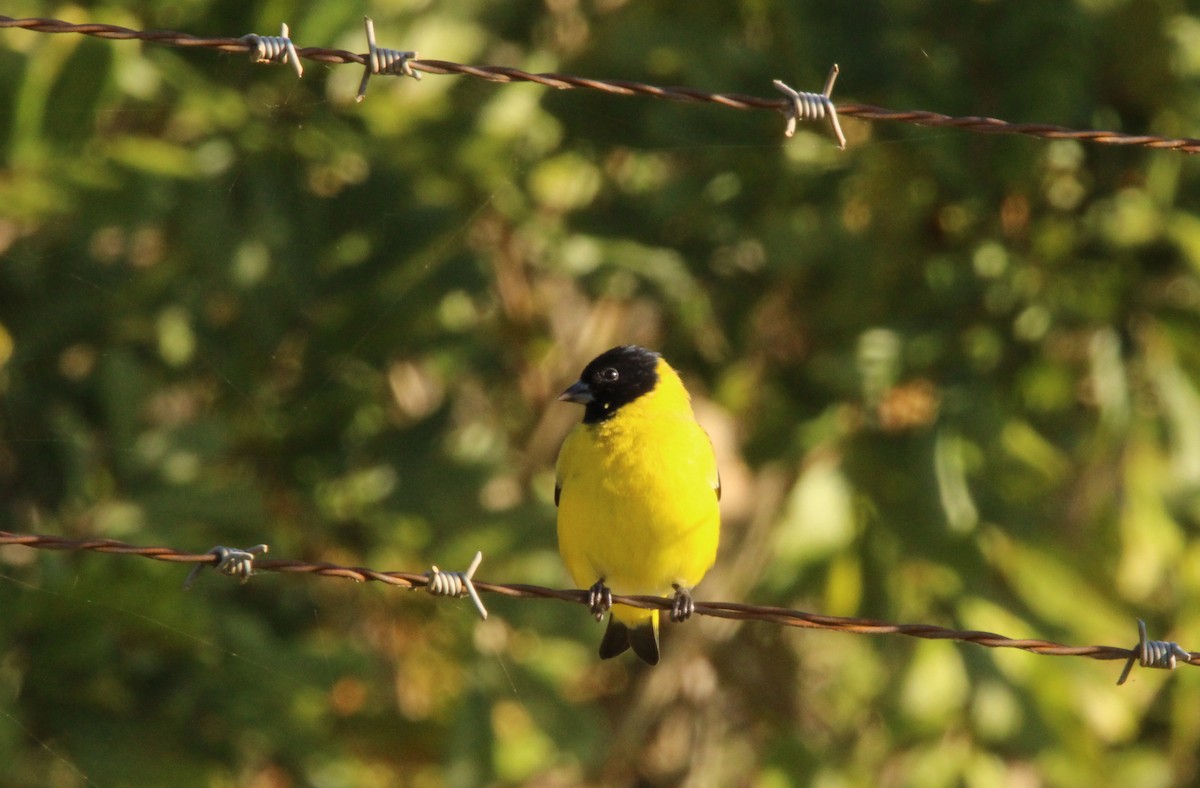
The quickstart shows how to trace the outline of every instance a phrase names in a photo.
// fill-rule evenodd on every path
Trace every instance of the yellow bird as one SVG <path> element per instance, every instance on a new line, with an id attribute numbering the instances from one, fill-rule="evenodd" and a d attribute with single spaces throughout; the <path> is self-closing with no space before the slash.
<path id="1" fill-rule="evenodd" d="M 649 665 L 659 662 L 659 611 L 612 605 L 611 594 L 664 596 L 673 590 L 672 621 L 685 621 L 694 610 L 690 592 L 714 563 L 718 547 L 720 482 L 712 442 L 694 418 L 689 396 L 676 371 L 657 353 L 633 345 L 616 347 L 595 358 L 559 399 L 584 405 L 584 418 L 566 438 L 557 460 L 555 500 L 558 507 L 557 528 L 560 553 L 576 584 L 588 588 L 591 609 L 598 622 L 611 607 L 613 612 L 599 650 L 600 658 L 612 658 L 630 648 Z"/>

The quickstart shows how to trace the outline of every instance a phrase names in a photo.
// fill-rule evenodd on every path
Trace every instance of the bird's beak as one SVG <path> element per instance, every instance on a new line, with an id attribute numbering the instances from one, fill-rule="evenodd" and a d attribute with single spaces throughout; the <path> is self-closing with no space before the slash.
<path id="1" fill-rule="evenodd" d="M 588 384 L 584 380 L 579 380 L 566 389 L 558 398 L 561 401 L 569 402 L 586 405 L 594 401 L 594 396 Z"/>

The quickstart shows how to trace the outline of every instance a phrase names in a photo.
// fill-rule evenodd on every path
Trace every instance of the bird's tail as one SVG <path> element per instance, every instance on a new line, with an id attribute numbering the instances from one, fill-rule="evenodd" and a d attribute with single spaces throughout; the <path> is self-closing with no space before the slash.
<path id="1" fill-rule="evenodd" d="M 619 618 L 615 607 L 599 649 L 599 655 L 603 660 L 615 657 L 631 647 L 636 655 L 647 664 L 656 665 L 660 660 L 659 641 L 659 611 L 646 611 L 638 609 L 631 609 Z"/>

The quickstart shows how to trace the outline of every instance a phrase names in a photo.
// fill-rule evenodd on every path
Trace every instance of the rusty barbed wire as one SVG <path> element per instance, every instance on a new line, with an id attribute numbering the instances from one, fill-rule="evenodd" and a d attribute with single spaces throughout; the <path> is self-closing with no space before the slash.
<path id="1" fill-rule="evenodd" d="M 1174 669 L 1177 664 L 1200 665 L 1200 652 L 1189 652 L 1169 641 L 1147 641 L 1144 624 L 1139 621 L 1139 643 L 1132 648 L 1099 645 L 1071 646 L 1040 639 L 1019 639 L 980 630 L 958 630 L 933 624 L 899 624 L 873 619 L 822 615 L 788 608 L 737 603 L 695 601 L 693 613 L 711 617 L 771 623 L 784 626 L 871 635 L 897 634 L 915 638 L 964 642 L 990 648 L 1012 648 L 1040 655 L 1084 657 L 1097 660 L 1126 660 L 1126 667 L 1118 683 L 1124 683 L 1134 662 L 1146 667 Z M 59 536 L 0 531 L 0 546 L 15 545 L 54 551 L 84 551 L 137 556 L 163 562 L 218 565 L 223 559 L 217 548 L 205 553 L 193 553 L 160 546 L 140 546 L 110 539 L 75 539 Z M 467 573 L 443 573 L 435 568 L 433 572 L 421 573 L 382 571 L 364 567 L 283 559 L 254 559 L 253 572 L 307 574 L 365 582 L 373 581 L 408 589 L 426 588 L 438 582 L 439 575 L 471 575 L 481 559 L 478 555 Z M 554 589 L 542 586 L 474 580 L 467 585 L 475 590 L 515 598 L 554 599 L 588 606 L 588 590 Z M 612 602 L 644 609 L 670 610 L 674 600 L 668 597 L 612 595 Z M 252 549 L 265 553 L 265 544 Z M 472 598 L 481 609 L 477 594 Z M 451 595 L 463 595 L 456 588 Z"/>
<path id="2" fill-rule="evenodd" d="M 466 76 L 498 83 L 529 82 L 557 89 L 589 89 L 622 96 L 639 96 L 684 102 L 709 103 L 740 110 L 762 109 L 778 112 L 787 117 L 795 105 L 791 98 L 773 99 L 734 93 L 716 93 L 688 87 L 663 87 L 634 81 L 597 79 L 554 73 L 533 73 L 514 68 L 488 65 L 470 65 L 433 59 L 405 60 L 408 70 L 433 74 Z M 875 122 L 894 122 L 929 127 L 951 127 L 974 133 L 1023 135 L 1042 139 L 1065 140 L 1176 151 L 1192 154 L 1200 152 L 1200 139 L 1141 135 L 1105 130 L 1078 130 L 1054 124 L 1016 123 L 984 116 L 957 117 L 924 110 L 898 111 L 866 104 L 829 104 L 839 115 Z M 242 38 L 203 37 L 174 31 L 141 31 L 114 25 L 91 23 L 72 23 L 61 20 L 41 18 L 14 18 L 0 15 L 0 29 L 13 28 L 45 33 L 70 33 L 115 40 L 134 40 L 185 48 L 206 48 L 228 53 L 250 53 L 254 46 Z M 299 58 L 327 64 L 355 64 L 371 68 L 371 55 L 317 47 L 295 47 Z"/>

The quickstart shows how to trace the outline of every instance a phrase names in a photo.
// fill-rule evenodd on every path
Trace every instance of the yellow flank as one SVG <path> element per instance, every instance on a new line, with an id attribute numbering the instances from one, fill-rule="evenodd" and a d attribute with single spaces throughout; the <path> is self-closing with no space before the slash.
<path id="1" fill-rule="evenodd" d="M 676 373 L 663 359 L 657 361 L 658 384 L 652 391 L 621 407 L 611 419 L 594 424 L 579 423 L 565 440 L 556 465 L 560 495 L 557 525 L 560 553 L 577 586 L 587 588 L 601 578 L 614 594 L 671 596 L 674 583 L 690 588 L 699 582 L 715 560 L 719 539 L 718 472 L 710 439 L 694 418 L 689 396 Z M 631 627 L 651 622 L 657 630 L 658 612 L 615 605 L 613 617 Z"/>

